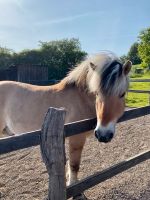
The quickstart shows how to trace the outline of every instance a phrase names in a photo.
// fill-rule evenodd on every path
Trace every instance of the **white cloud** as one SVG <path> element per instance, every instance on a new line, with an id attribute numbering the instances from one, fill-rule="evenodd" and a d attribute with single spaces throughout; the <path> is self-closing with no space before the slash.
<path id="1" fill-rule="evenodd" d="M 61 18 L 54 19 L 44 20 L 36 23 L 37 26 L 41 26 L 50 25 L 62 23 L 66 22 L 70 22 L 78 19 L 83 18 L 90 16 L 98 15 L 99 14 L 103 14 L 104 12 L 97 11 L 95 12 L 89 12 L 85 13 L 72 16 L 65 17 Z"/>

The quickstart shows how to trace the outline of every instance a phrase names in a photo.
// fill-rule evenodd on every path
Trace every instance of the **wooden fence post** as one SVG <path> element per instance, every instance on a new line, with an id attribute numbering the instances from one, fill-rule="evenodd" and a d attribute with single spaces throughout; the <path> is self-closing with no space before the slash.
<path id="1" fill-rule="evenodd" d="M 65 164 L 65 155 L 64 138 L 65 140 L 64 133 L 64 121 L 66 112 L 63 108 L 57 109 L 53 108 L 49 108 L 47 113 L 45 117 L 41 132 L 41 142 L 40 144 L 42 157 L 47 169 L 49 176 L 49 183 L 48 200 L 66 200 L 66 195 Z"/>

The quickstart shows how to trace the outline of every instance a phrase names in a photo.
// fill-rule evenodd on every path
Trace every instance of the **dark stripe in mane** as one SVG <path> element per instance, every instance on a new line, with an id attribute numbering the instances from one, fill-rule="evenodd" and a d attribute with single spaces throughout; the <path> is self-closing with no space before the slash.
<path id="1" fill-rule="evenodd" d="M 110 95 L 112 92 L 113 87 L 116 81 L 121 75 L 123 70 L 122 65 L 119 61 L 113 61 L 106 69 L 105 68 L 103 72 L 102 72 L 100 85 L 101 89 L 102 92 L 106 95 Z"/>

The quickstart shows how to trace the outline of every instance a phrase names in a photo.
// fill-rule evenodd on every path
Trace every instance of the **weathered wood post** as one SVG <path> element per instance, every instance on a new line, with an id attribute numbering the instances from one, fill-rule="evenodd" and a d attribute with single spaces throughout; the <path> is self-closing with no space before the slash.
<path id="1" fill-rule="evenodd" d="M 65 164 L 65 153 L 64 138 L 65 140 L 64 133 L 64 121 L 66 112 L 63 108 L 57 109 L 53 108 L 49 108 L 47 113 L 45 117 L 41 132 L 41 142 L 40 144 L 42 157 L 47 169 L 49 176 L 49 187 L 48 196 L 47 200 L 66 200 L 66 195 Z"/>

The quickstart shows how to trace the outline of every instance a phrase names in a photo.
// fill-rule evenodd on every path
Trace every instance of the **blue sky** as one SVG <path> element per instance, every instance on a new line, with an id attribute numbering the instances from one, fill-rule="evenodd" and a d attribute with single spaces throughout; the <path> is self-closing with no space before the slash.
<path id="1" fill-rule="evenodd" d="M 82 49 L 91 54 L 97 53 L 101 50 L 110 50 L 119 55 L 126 54 L 133 42 L 137 40 L 138 32 L 143 29 L 150 26 L 150 0 L 52 0 L 0 0 L 0 46 L 7 47 L 12 49 L 18 52 L 24 49 L 38 48 L 38 41 L 47 41 L 73 37 L 77 38 L 81 41 Z"/>

